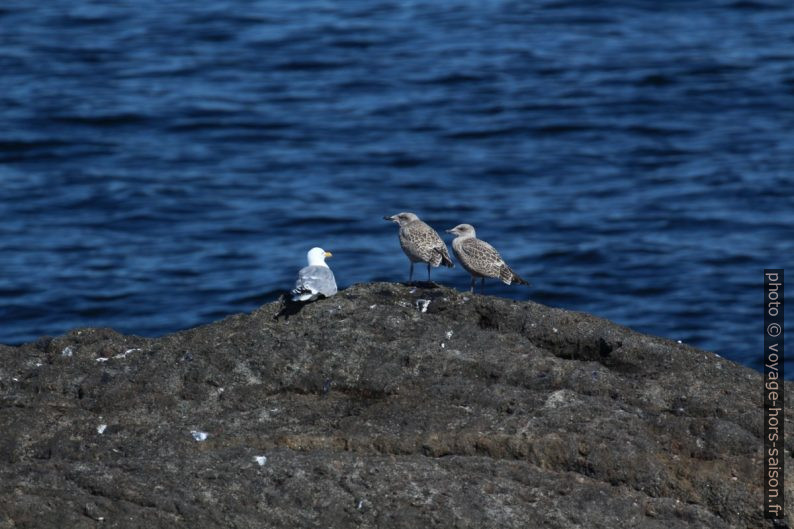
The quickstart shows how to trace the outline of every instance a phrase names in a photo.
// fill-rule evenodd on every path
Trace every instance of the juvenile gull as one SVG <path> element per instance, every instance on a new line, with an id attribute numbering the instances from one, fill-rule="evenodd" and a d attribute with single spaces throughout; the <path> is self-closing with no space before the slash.
<path id="1" fill-rule="evenodd" d="M 385 216 L 384 219 L 395 222 L 400 226 L 399 233 L 400 246 L 410 261 L 409 284 L 412 280 L 414 263 L 419 262 L 427 263 L 428 281 L 430 281 L 430 267 L 437 267 L 441 264 L 448 267 L 455 267 L 449 255 L 446 245 L 436 231 L 418 218 L 414 213 L 403 212 L 390 216 Z"/>
<path id="2" fill-rule="evenodd" d="M 484 288 L 484 277 L 498 278 L 506 284 L 516 283 L 529 285 L 529 283 L 515 273 L 504 261 L 500 255 L 491 245 L 484 241 L 476 238 L 475 228 L 468 224 L 461 224 L 447 231 L 457 236 L 452 243 L 454 253 L 461 264 L 472 276 L 471 289 L 473 293 L 477 276 L 481 278 L 481 288 Z"/>
<path id="3" fill-rule="evenodd" d="M 327 252 L 321 248 L 315 247 L 310 250 L 307 254 L 308 265 L 300 270 L 292 294 L 292 301 L 308 301 L 316 299 L 321 295 L 327 297 L 333 296 L 337 291 L 337 287 L 333 273 L 325 262 L 325 258 L 333 255 L 329 252 Z"/>

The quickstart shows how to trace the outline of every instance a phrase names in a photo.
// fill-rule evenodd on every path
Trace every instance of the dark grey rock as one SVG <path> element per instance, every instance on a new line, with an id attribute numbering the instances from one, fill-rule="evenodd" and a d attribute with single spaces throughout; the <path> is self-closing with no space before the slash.
<path id="1" fill-rule="evenodd" d="M 378 283 L 358 285 L 278 318 L 279 304 L 158 339 L 124 336 L 107 329 L 83 329 L 16 348 L 0 346 L 0 527 L 247 527 L 674 528 L 773 527 L 762 515 L 762 375 L 707 352 L 642 334 L 589 315 L 451 290 Z M 208 433 L 206 440 L 196 441 L 191 431 Z M 789 440 L 786 463 L 793 468 Z"/>

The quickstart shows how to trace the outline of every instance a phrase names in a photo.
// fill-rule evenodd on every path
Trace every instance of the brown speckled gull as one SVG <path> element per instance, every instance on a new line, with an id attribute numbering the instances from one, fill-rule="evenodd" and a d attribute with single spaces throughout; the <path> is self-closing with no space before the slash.
<path id="1" fill-rule="evenodd" d="M 453 251 L 461 264 L 472 276 L 471 289 L 473 293 L 477 276 L 482 278 L 482 285 L 483 289 L 485 277 L 497 278 L 509 285 L 513 283 L 529 285 L 530 284 L 513 271 L 504 261 L 496 249 L 486 242 L 476 238 L 476 233 L 472 225 L 466 224 L 461 224 L 447 231 L 457 236 L 452 243 Z"/>
<path id="2" fill-rule="evenodd" d="M 412 281 L 414 263 L 419 262 L 427 263 L 428 271 L 428 282 L 430 278 L 430 268 L 442 265 L 449 267 L 454 266 L 449 255 L 446 245 L 437 232 L 411 212 L 404 212 L 389 216 L 383 218 L 395 222 L 400 226 L 399 233 L 400 246 L 410 261 L 409 283 Z"/>

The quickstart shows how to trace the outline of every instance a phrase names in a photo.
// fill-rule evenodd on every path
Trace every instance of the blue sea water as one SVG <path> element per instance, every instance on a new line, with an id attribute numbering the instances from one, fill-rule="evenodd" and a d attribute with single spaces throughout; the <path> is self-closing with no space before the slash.
<path id="1" fill-rule="evenodd" d="M 3 0 L 0 15 L 0 342 L 15 344 L 82 326 L 110 326 L 129 334 L 158 335 L 253 309 L 290 287 L 308 249 L 317 244 L 334 253 L 331 263 L 341 287 L 368 280 L 406 281 L 409 263 L 398 247 L 396 227 L 382 216 L 412 210 L 440 231 L 466 221 L 534 285 L 530 288 L 487 283 L 488 293 L 589 312 L 640 330 L 708 349 L 757 369 L 762 364 L 763 268 L 788 266 L 794 249 L 794 3 L 789 0 L 619 1 L 580 0 L 286 1 Z M 470 280 L 461 268 L 433 270 L 436 281 L 466 290 Z"/>

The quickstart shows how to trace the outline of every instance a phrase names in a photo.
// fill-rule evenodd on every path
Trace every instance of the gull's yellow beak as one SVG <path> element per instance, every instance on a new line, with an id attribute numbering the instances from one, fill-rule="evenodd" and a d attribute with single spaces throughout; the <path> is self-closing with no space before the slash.
<path id="1" fill-rule="evenodd" d="M 333 254 L 330 252 L 326 251 L 325 253 L 325 257 L 332 257 Z"/>

